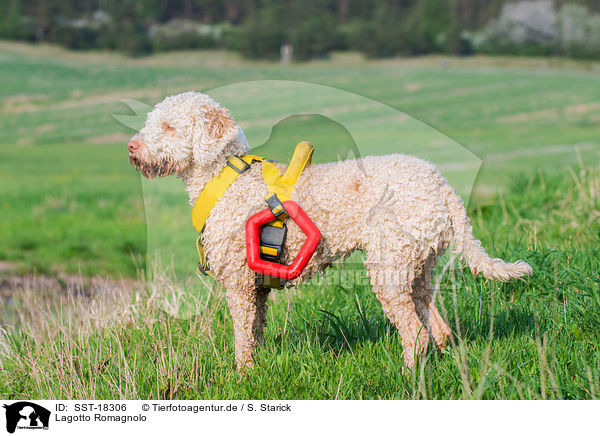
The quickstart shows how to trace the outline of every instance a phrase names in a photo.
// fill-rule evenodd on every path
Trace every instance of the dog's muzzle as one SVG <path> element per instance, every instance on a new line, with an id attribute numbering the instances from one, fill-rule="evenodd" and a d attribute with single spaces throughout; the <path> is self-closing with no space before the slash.
<path id="1" fill-rule="evenodd" d="M 158 177 L 162 177 L 174 174 L 178 171 L 178 164 L 173 160 L 168 158 L 164 158 L 157 162 L 147 162 L 143 160 L 135 154 L 130 152 L 129 155 L 129 160 L 132 166 L 140 171 L 142 175 L 151 180 L 158 176 Z"/>

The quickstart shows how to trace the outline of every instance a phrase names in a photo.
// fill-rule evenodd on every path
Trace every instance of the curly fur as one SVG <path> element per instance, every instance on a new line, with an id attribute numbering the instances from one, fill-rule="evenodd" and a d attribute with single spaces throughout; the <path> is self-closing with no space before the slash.
<path id="1" fill-rule="evenodd" d="M 532 268 L 525 262 L 508 263 L 488 256 L 474 236 L 462 200 L 432 164 L 408 155 L 395 154 L 386 156 L 368 156 L 362 159 L 310 165 L 301 175 L 291 197 L 303 208 L 321 230 L 323 240 L 302 275 L 292 285 L 309 278 L 335 261 L 356 250 L 364 251 L 367 274 L 385 313 L 396 326 L 402 339 L 405 365 L 413 367 L 415 360 L 426 351 L 431 339 L 439 350 L 445 348 L 451 332 L 435 306 L 432 297 L 431 271 L 452 240 L 472 271 L 490 279 L 508 280 L 530 274 Z M 130 161 L 147 177 L 177 174 L 185 184 L 192 205 L 206 183 L 222 169 L 229 155 L 248 153 L 249 146 L 241 129 L 226 110 L 204 94 L 188 92 L 166 98 L 149 114 L 144 128 L 131 139 L 141 146 L 130 154 Z M 254 274 L 246 263 L 244 227 L 247 217 L 264 208 L 265 186 L 260 165 L 255 164 L 232 184 L 211 212 L 202 236 L 211 269 L 226 289 L 226 299 L 234 322 L 235 356 L 239 368 L 251 366 L 253 349 L 262 341 L 268 290 L 254 287 Z M 303 232 L 288 218 L 288 233 L 284 261 L 289 262 L 298 252 L 304 240 Z M 278 168 L 282 173 L 287 166 L 278 164 Z"/>

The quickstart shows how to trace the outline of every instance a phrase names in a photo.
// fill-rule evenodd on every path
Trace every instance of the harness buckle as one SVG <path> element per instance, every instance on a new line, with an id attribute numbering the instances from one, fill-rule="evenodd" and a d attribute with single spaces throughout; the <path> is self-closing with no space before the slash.
<path id="1" fill-rule="evenodd" d="M 262 226 L 259 234 L 260 250 L 260 256 L 262 259 L 274 262 L 279 262 L 280 260 L 287 236 L 287 226 L 283 221 L 276 220 Z"/>
<path id="2" fill-rule="evenodd" d="M 287 212 L 283 204 L 274 192 L 266 196 L 265 199 L 266 203 L 271 212 L 276 218 Z"/>
<path id="3" fill-rule="evenodd" d="M 227 165 L 239 174 L 243 173 L 244 172 L 250 168 L 250 164 L 245 161 L 240 157 L 236 155 L 232 156 L 227 159 Z M 242 165 L 242 167 L 240 168 L 233 164 L 234 160 Z"/>
<path id="4" fill-rule="evenodd" d="M 259 237 L 260 249 L 260 258 L 272 262 L 282 263 L 281 259 L 287 235 L 287 225 L 282 220 L 276 220 L 261 226 Z M 255 279 L 255 286 L 276 289 L 280 289 L 284 287 L 286 281 L 278 277 L 257 273 Z"/>
<path id="5" fill-rule="evenodd" d="M 202 266 L 201 262 L 198 262 L 197 265 L 197 271 L 202 274 L 202 275 L 207 276 L 209 275 L 208 271 Z"/>
<path id="6" fill-rule="evenodd" d="M 196 247 L 198 252 L 199 260 L 197 264 L 197 270 L 201 275 L 209 276 L 214 278 L 214 274 L 210 270 L 207 259 L 202 242 L 201 237 L 198 237 L 196 243 Z"/>

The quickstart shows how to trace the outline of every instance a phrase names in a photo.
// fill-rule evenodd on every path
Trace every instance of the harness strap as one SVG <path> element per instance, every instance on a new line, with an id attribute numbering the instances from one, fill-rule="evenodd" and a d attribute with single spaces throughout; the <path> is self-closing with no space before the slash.
<path id="1" fill-rule="evenodd" d="M 245 155 L 243 156 L 232 156 L 227 159 L 226 165 L 218 175 L 209 181 L 199 195 L 193 206 L 192 213 L 192 221 L 197 232 L 201 235 L 211 210 L 233 182 L 244 172 L 249 169 L 252 162 L 257 161 L 263 161 L 262 157 L 251 155 Z M 207 257 L 201 239 L 200 235 L 196 242 L 196 246 L 199 258 L 198 266 L 198 272 L 204 275 L 208 275 L 214 278 L 214 274 L 209 270 Z"/>
<path id="2" fill-rule="evenodd" d="M 233 182 L 245 171 L 250 168 L 250 164 L 254 161 L 263 161 L 264 158 L 252 155 L 246 155 L 242 156 L 232 156 L 228 158 L 227 164 L 218 175 L 208 182 L 199 195 L 193 207 L 192 214 L 192 221 L 194 226 L 198 233 L 202 232 L 211 210 Z"/>
<path id="3" fill-rule="evenodd" d="M 273 213 L 278 219 L 270 224 L 278 227 L 282 227 L 285 216 L 285 209 L 282 203 L 290 199 L 294 186 L 305 167 L 310 163 L 314 148 L 310 143 L 302 141 L 298 144 L 295 150 L 290 163 L 285 173 L 281 175 L 272 160 L 253 155 L 233 156 L 228 158 L 226 164 L 219 174 L 207 183 L 195 202 L 192 211 L 192 221 L 195 228 L 200 235 L 204 229 L 207 220 L 212 209 L 233 182 L 244 172 L 249 169 L 251 164 L 256 161 L 262 162 L 263 178 L 269 191 L 265 198 L 267 204 Z M 208 262 L 200 236 L 196 244 L 199 257 L 198 270 L 202 274 L 214 277 L 213 273 L 209 271 Z"/>
<path id="4" fill-rule="evenodd" d="M 262 160 L 263 172 L 263 177 L 269 191 L 265 199 L 270 207 L 269 199 L 274 194 L 278 197 L 279 203 L 290 200 L 293 189 L 299 177 L 306 166 L 310 164 L 312 155 L 314 151 L 313 147 L 309 142 L 303 141 L 298 144 L 293 155 L 285 174 L 281 175 L 275 166 L 272 161 Z M 278 215 L 272 210 L 276 216 Z"/>

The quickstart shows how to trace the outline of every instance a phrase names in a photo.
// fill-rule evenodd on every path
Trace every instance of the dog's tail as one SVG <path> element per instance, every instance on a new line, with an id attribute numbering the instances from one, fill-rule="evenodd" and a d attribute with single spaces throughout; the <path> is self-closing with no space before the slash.
<path id="1" fill-rule="evenodd" d="M 466 212 L 462 199 L 458 196 L 452 187 L 447 182 L 440 188 L 450 212 L 454 236 L 453 240 L 457 248 L 457 252 L 460 252 L 474 274 L 482 273 L 485 278 L 506 281 L 528 275 L 532 274 L 532 269 L 530 265 L 522 260 L 513 263 L 509 263 L 497 258 L 491 258 L 482 247 L 480 241 L 474 238 L 471 224 Z"/>

